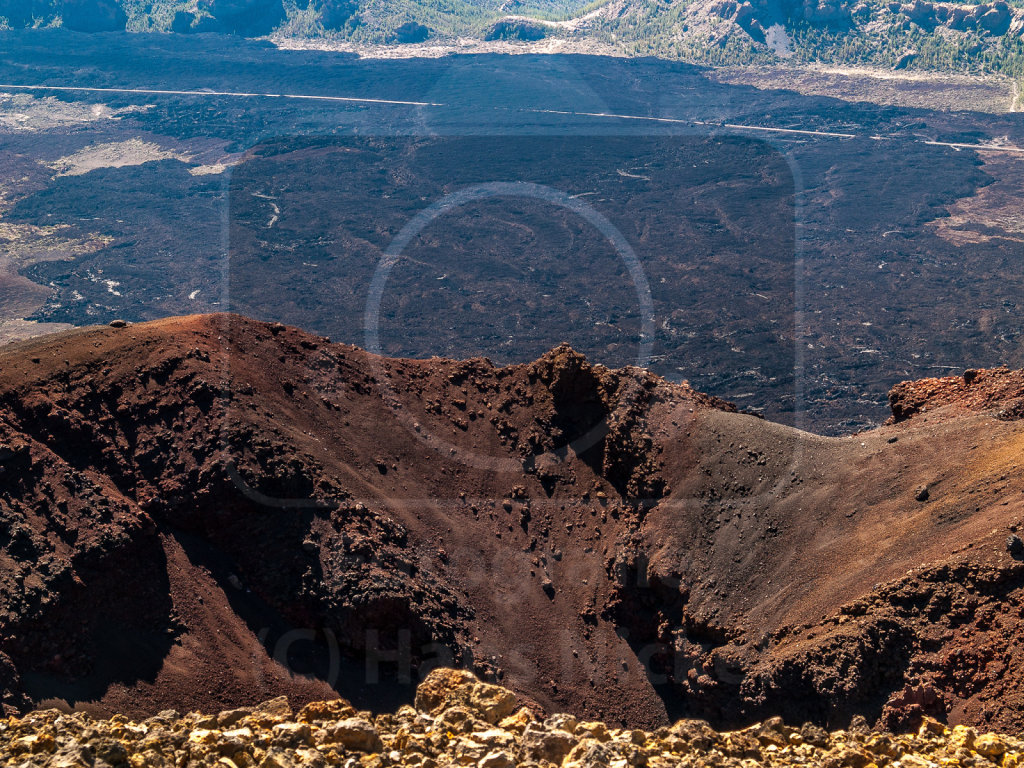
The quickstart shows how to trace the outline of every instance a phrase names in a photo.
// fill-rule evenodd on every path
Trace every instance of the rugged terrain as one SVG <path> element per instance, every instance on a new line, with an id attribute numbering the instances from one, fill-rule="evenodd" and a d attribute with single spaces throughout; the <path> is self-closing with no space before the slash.
<path id="1" fill-rule="evenodd" d="M 295 713 L 284 697 L 215 714 L 162 712 L 139 723 L 119 715 L 104 721 L 51 709 L 0 722 L 0 762 L 20 766 L 48 765 L 72 768 L 102 766 L 197 766 L 283 768 L 295 766 L 477 766 L 481 768 L 536 768 L 553 765 L 571 768 L 645 766 L 649 768 L 816 765 L 837 766 L 897 765 L 912 768 L 939 765 L 1018 765 L 1024 755 L 1024 741 L 959 725 L 951 729 L 926 717 L 916 732 L 900 735 L 869 730 L 859 718 L 848 729 L 829 732 L 808 722 L 798 729 L 773 718 L 738 731 L 719 733 L 702 720 L 685 719 L 653 732 L 620 728 L 562 713 L 543 718 L 525 707 L 516 709 L 516 696 L 507 689 L 481 682 L 468 672 L 441 668 L 432 672 L 416 691 L 415 706 L 403 705 L 394 713 L 359 712 L 344 699 L 310 703 Z"/>
<path id="2" fill-rule="evenodd" d="M 1024 75 L 1024 14 L 1019 1 L 953 2 L 858 0 L 599 0 L 589 3 L 584 0 L 408 0 L 398 3 L 379 0 L 83 0 L 0 0 L 0 33 L 13 29 L 61 28 L 77 33 L 171 33 L 176 36 L 214 33 L 270 39 L 283 47 L 308 44 L 345 45 L 361 54 L 409 55 L 402 50 L 468 52 L 590 53 L 660 57 L 715 64 L 828 63 L 849 66 L 871 66 L 881 71 L 911 69 L 952 73 L 994 73 L 1018 80 Z"/>
<path id="3" fill-rule="evenodd" d="M 511 688 L 531 707 L 650 729 L 687 715 L 731 727 L 778 715 L 788 721 L 846 725 L 854 714 L 891 729 L 914 727 L 923 715 L 993 729 L 1020 730 L 1022 525 L 1020 374 L 985 371 L 894 389 L 892 425 L 842 439 L 821 437 L 740 413 L 724 402 L 636 369 L 608 370 L 561 345 L 531 364 L 497 367 L 484 358 L 462 361 L 385 359 L 290 328 L 225 314 L 69 331 L 7 346 L 0 354 L 0 683 L 9 713 L 49 704 L 142 718 L 168 708 L 214 711 L 287 694 L 294 706 L 340 693 L 361 708 L 393 708 L 412 699 L 414 684 L 432 665 L 462 666 Z"/>
<path id="4" fill-rule="evenodd" d="M 496 179 L 546 184 L 592 206 L 623 232 L 646 275 L 654 311 L 654 344 L 646 367 L 779 421 L 821 433 L 844 434 L 884 422 L 893 382 L 962 371 L 963 366 L 1024 368 L 1024 279 L 1021 269 L 1024 122 L 1007 111 L 1013 95 L 1004 82 L 832 69 L 706 68 L 659 60 L 587 56 L 452 56 L 433 59 L 373 60 L 325 51 L 278 51 L 264 43 L 208 35 L 75 35 L 71 45 L 61 29 L 4 32 L 12 54 L 1 59 L 0 141 L 0 342 L 74 326 L 226 310 L 294 325 L 346 342 L 365 345 L 364 315 L 375 270 L 396 234 L 421 210 L 458 188 Z M 498 363 L 527 363 L 565 339 L 592 361 L 615 367 L 638 361 L 638 293 L 605 236 L 567 208 L 507 197 L 453 209 L 408 244 L 381 300 L 381 349 L 390 356 L 467 358 L 487 354 Z"/>

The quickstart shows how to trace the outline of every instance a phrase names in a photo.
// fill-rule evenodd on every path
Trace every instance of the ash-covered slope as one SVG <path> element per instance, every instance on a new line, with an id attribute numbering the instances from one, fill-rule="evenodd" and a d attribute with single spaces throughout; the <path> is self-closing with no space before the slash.
<path id="1" fill-rule="evenodd" d="M 361 704 L 387 709 L 409 696 L 421 672 L 436 663 L 469 666 L 540 706 L 648 726 L 688 713 L 731 724 L 772 714 L 833 724 L 856 713 L 897 726 L 924 712 L 969 722 L 1019 728 L 1020 608 L 1024 571 L 1005 542 L 1022 516 L 1021 446 L 1024 428 L 995 401 L 979 412 L 952 399 L 898 425 L 843 439 L 826 439 L 741 414 L 727 404 L 638 370 L 606 371 L 563 345 L 531 364 L 497 368 L 485 360 L 388 360 L 291 329 L 219 314 L 70 332 L 6 348 L 0 355 L 0 681 L 5 707 L 22 709 L 52 698 L 144 715 L 166 707 L 215 709 L 286 694 L 297 704 L 339 692 Z"/>

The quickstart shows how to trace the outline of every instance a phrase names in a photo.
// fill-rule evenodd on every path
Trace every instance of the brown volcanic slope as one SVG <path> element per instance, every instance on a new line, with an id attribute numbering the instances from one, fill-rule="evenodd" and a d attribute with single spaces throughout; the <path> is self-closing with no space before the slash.
<path id="1" fill-rule="evenodd" d="M 1024 544 L 1007 541 L 1024 515 L 1020 374 L 997 372 L 899 386 L 892 397 L 898 424 L 847 438 L 823 438 L 738 413 L 730 405 L 638 370 L 608 371 L 562 346 L 529 365 L 496 368 L 485 360 L 386 360 L 288 328 L 219 314 L 73 331 L 7 347 L 0 354 L 0 689 L 5 709 L 23 709 L 51 699 L 140 715 L 168 707 L 212 710 L 288 694 L 295 704 L 340 692 L 358 703 L 386 709 L 411 696 L 413 682 L 432 662 L 458 663 L 499 680 L 539 706 L 650 726 L 689 713 L 726 725 L 779 713 L 788 720 L 843 724 L 856 712 L 895 728 L 923 713 L 1004 729 L 1022 728 Z"/>

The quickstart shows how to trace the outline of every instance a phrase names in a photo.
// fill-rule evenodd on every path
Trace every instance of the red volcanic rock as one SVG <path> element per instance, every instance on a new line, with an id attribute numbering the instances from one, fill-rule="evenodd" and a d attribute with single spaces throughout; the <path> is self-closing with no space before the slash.
<path id="1" fill-rule="evenodd" d="M 1024 371 L 1001 369 L 969 369 L 962 375 L 901 382 L 890 391 L 889 400 L 892 416 L 889 423 L 899 423 L 925 411 L 934 411 L 946 405 L 976 411 L 993 411 L 998 418 L 1012 420 L 1024 417 Z"/>
<path id="2" fill-rule="evenodd" d="M 652 727 L 687 715 L 734 726 L 781 714 L 787 721 L 846 726 L 853 715 L 900 728 L 925 715 L 1009 730 L 1022 728 L 1024 566 L 1015 537 L 1024 520 L 1024 481 L 1019 470 L 1024 423 L 999 416 L 1020 393 L 1021 373 L 1000 371 L 900 385 L 893 392 L 900 423 L 845 438 L 824 438 L 739 413 L 729 404 L 637 369 L 608 370 L 562 345 L 531 364 L 497 367 L 487 360 L 388 360 L 283 326 L 219 314 L 69 331 L 0 350 L 0 704 L 8 712 L 53 702 L 148 716 L 165 709 L 220 711 L 287 696 L 292 708 L 341 694 L 358 709 L 396 709 L 433 667 L 458 665 L 513 690 L 532 711 L 570 711 L 581 717 Z M 461 703 L 497 718 L 513 706 L 486 687 L 455 688 Z M 909 419 L 925 408 L 943 418 Z"/>

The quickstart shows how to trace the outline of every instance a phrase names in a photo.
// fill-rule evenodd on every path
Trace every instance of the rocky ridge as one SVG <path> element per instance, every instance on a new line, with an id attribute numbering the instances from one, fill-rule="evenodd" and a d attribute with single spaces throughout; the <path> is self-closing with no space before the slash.
<path id="1" fill-rule="evenodd" d="M 512 690 L 534 709 L 654 730 L 685 715 L 730 729 L 775 716 L 835 729 L 856 715 L 890 731 L 912 728 L 925 716 L 991 731 L 1024 728 L 1024 540 L 1024 420 L 1003 413 L 1019 395 L 1019 374 L 995 371 L 897 388 L 900 422 L 844 438 L 824 438 L 737 412 L 729 404 L 637 369 L 607 370 L 562 345 L 531 363 L 500 368 L 487 360 L 393 360 L 279 325 L 216 314 L 80 330 L 10 346 L 0 356 L 0 706 L 11 716 L 53 702 L 141 720 L 167 709 L 218 711 L 285 695 L 297 706 L 342 695 L 360 708 L 395 708 L 413 699 L 412 680 L 437 665 L 463 667 Z"/>
<path id="2" fill-rule="evenodd" d="M 724 19 L 732 20 L 757 42 L 764 42 L 767 28 L 775 24 L 789 23 L 795 19 L 818 25 L 849 25 L 857 21 L 866 22 L 871 20 L 875 12 L 869 3 L 844 0 L 805 0 L 801 3 L 785 2 L 778 0 L 715 0 L 704 9 Z M 1007 34 L 1019 36 L 1024 32 L 1024 10 L 1012 7 L 1001 0 L 989 3 L 969 4 L 914 0 L 904 3 L 892 2 L 883 6 L 893 16 L 896 26 L 913 24 L 930 32 L 940 26 L 956 32 L 976 32 L 983 35 L 1001 36 Z"/>
<path id="3" fill-rule="evenodd" d="M 562 713 L 546 716 L 517 705 L 515 694 L 505 688 L 480 682 L 469 672 L 442 668 L 433 670 L 417 689 L 415 706 L 404 705 L 394 713 L 359 712 L 344 699 L 309 703 L 295 714 L 285 697 L 217 714 L 162 712 L 139 723 L 122 716 L 98 720 L 84 714 L 45 710 L 0 722 L 0 764 L 22 768 L 49 766 L 64 768 L 202 768 L 319 768 L 330 765 L 358 768 L 405 766 L 412 768 L 474 767 L 479 768 L 651 768 L 779 766 L 799 765 L 922 768 L 934 766 L 1017 766 L 1024 760 L 1024 739 L 979 731 L 962 725 L 950 729 L 927 717 L 916 731 L 898 735 L 869 729 L 863 719 L 855 719 L 848 728 L 829 732 L 811 724 L 791 728 L 776 717 L 737 731 L 718 732 L 703 720 L 685 719 L 653 731 L 619 728 Z"/>
<path id="4" fill-rule="evenodd" d="M 1004 368 L 984 370 L 968 369 L 963 375 L 907 381 L 898 384 L 890 391 L 889 402 L 892 413 L 890 424 L 905 421 L 920 413 L 949 405 L 975 411 L 991 411 L 1001 420 L 1015 420 L 1024 417 L 1024 371 L 1014 371 Z"/>

